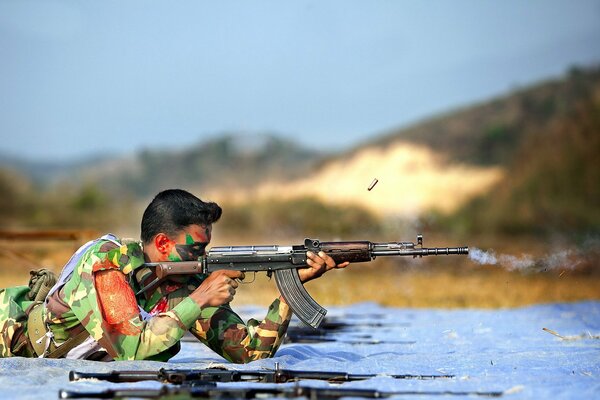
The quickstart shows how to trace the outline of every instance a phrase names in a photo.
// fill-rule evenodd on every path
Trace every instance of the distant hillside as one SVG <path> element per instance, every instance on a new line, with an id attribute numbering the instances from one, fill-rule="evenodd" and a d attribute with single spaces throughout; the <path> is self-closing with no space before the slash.
<path id="1" fill-rule="evenodd" d="M 505 96 L 441 115 L 410 127 L 385 134 L 378 140 L 370 141 L 369 145 L 385 147 L 399 140 L 427 146 L 439 154 L 443 154 L 457 162 L 481 165 L 493 165 L 508 166 L 513 163 L 522 146 L 534 136 L 542 134 L 551 126 L 573 114 L 581 100 L 590 96 L 600 86 L 600 67 L 588 69 L 573 68 L 564 78 L 552 80 L 517 90 Z"/>
<path id="2" fill-rule="evenodd" d="M 148 149 L 120 162 L 111 162 L 101 167 L 95 166 L 82 174 L 83 179 L 99 183 L 108 190 L 119 193 L 125 192 L 139 196 L 145 196 L 166 188 L 181 187 L 193 187 L 198 188 L 215 187 L 236 189 L 250 187 L 264 181 L 276 181 L 296 178 L 306 173 L 318 161 L 322 155 L 306 149 L 291 141 L 269 134 L 248 136 L 230 134 L 192 146 L 186 149 L 170 152 Z"/>
<path id="3" fill-rule="evenodd" d="M 435 118 L 406 129 L 391 133 L 331 159 L 312 174 L 285 184 L 267 182 L 254 190 L 238 193 L 239 200 L 246 201 L 250 198 L 289 198 L 312 195 L 327 203 L 359 204 L 379 213 L 414 218 L 430 212 L 450 215 L 464 207 L 450 224 L 468 229 L 545 230 L 565 224 L 573 228 L 598 226 L 600 167 L 598 141 L 600 137 L 598 98 L 600 91 L 600 68 L 585 70 L 574 69 L 565 77 L 516 91 L 512 94 Z M 375 177 L 380 181 L 371 192 L 366 188 Z M 231 194 L 216 192 L 216 198 L 231 198 Z"/>
<path id="4" fill-rule="evenodd" d="M 562 82 L 546 86 L 530 93 L 524 93 L 516 100 L 530 99 L 521 104 L 531 112 L 532 121 L 522 120 L 518 145 L 511 152 L 511 161 L 507 166 L 507 176 L 490 192 L 466 204 L 450 222 L 468 231 L 517 233 L 521 232 L 550 234 L 561 233 L 579 234 L 585 237 L 600 235 L 600 68 L 589 71 L 574 71 Z M 552 110 L 544 120 L 541 116 L 544 110 Z M 539 110 L 544 103 L 548 106 L 538 113 L 530 110 Z"/>
<path id="5" fill-rule="evenodd" d="M 120 191 L 124 190 L 132 194 L 143 195 L 154 192 L 157 188 L 177 185 L 190 186 L 251 186 L 260 181 L 296 178 L 305 173 L 322 158 L 325 154 L 309 150 L 292 141 L 270 134 L 241 135 L 235 134 L 227 134 L 222 136 L 193 145 L 183 149 L 171 151 L 148 149 L 127 156 L 110 158 L 96 156 L 80 160 L 64 162 L 47 162 L 23 159 L 0 153 L 0 168 L 14 171 L 29 178 L 33 183 L 43 186 L 55 184 L 61 181 L 69 181 L 73 184 L 95 182 L 110 190 Z"/>
<path id="6" fill-rule="evenodd" d="M 232 193 L 241 188 L 251 187 L 265 181 L 291 180 L 307 173 L 323 155 L 303 148 L 292 142 L 269 134 L 248 136 L 231 134 L 206 141 L 179 151 L 144 150 L 128 157 L 86 160 L 78 163 L 43 163 L 0 156 L 0 190 L 4 194 L 0 199 L 0 226 L 28 226 L 35 227 L 56 226 L 106 229 L 119 225 L 137 226 L 134 216 L 139 213 L 138 207 L 147 202 L 148 198 L 162 189 L 180 187 L 202 194 L 209 187 L 228 188 Z"/>
<path id="7" fill-rule="evenodd" d="M 144 199 L 164 188 L 183 187 L 233 207 L 259 201 L 268 214 L 270 200 L 289 201 L 309 197 L 329 205 L 358 206 L 382 216 L 393 215 L 413 219 L 435 215 L 450 228 L 467 231 L 546 232 L 565 230 L 573 232 L 599 232 L 600 223 L 600 67 L 586 69 L 573 69 L 565 77 L 518 90 L 505 96 L 439 116 L 407 128 L 388 133 L 342 154 L 319 154 L 273 135 L 245 136 L 227 135 L 177 151 L 146 150 L 121 159 L 95 160 L 91 163 L 54 166 L 37 164 L 9 163 L 18 173 L 0 173 L 0 186 L 7 187 L 9 204 L 30 216 L 28 204 L 35 204 L 37 194 L 26 188 L 27 178 L 64 182 L 54 186 L 58 203 L 75 183 L 83 188 L 71 190 L 82 213 L 99 205 L 110 208 L 115 195 L 133 200 Z M 376 177 L 380 181 L 370 192 L 366 188 Z M 29 202 L 22 202 L 23 192 L 28 194 Z"/>
<path id="8" fill-rule="evenodd" d="M 62 179 L 71 179 L 76 175 L 77 171 L 94 167 L 115 161 L 114 159 L 110 159 L 105 157 L 95 156 L 81 160 L 67 161 L 46 161 L 28 160 L 20 158 L 16 156 L 0 153 L 0 169 L 11 170 L 27 178 L 33 183 L 42 187 L 53 184 Z"/>
<path id="9" fill-rule="evenodd" d="M 427 147 L 399 141 L 382 148 L 365 148 L 345 156 L 332 159 L 307 176 L 287 182 L 277 182 L 267 181 L 256 187 L 234 192 L 217 187 L 208 189 L 207 194 L 220 201 L 247 202 L 252 199 L 265 201 L 269 199 L 291 199 L 309 196 L 328 204 L 357 205 L 364 207 L 379 216 L 392 215 L 416 220 L 424 211 L 435 210 L 446 214 L 453 212 L 463 204 L 475 196 L 485 192 L 505 174 L 501 167 L 481 166 L 449 162 Z M 366 190 L 374 179 L 379 180 L 371 191 Z"/>

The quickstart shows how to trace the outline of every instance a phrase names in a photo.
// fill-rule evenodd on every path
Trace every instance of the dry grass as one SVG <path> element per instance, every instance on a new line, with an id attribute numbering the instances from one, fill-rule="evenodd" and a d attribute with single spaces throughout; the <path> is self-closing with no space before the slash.
<path id="1" fill-rule="evenodd" d="M 550 271 L 532 273 L 510 272 L 498 267 L 480 267 L 463 257 L 389 260 L 379 259 L 371 263 L 352 265 L 343 271 L 332 271 L 322 278 L 307 284 L 307 290 L 322 305 L 346 305 L 361 302 L 374 302 L 393 307 L 480 308 L 514 307 L 538 303 L 579 301 L 584 300 L 600 300 L 600 275 L 598 265 L 593 265 L 585 271 L 562 269 L 558 268 Z M 79 244 L 70 242 L 37 242 L 33 243 L 5 242 L 0 244 L 0 287 L 27 284 L 30 269 L 42 265 L 58 272 Z M 241 286 L 233 305 L 247 304 L 268 305 L 278 294 L 274 281 L 267 278 L 265 274 L 248 274 L 246 282 L 254 281 Z M 518 255 L 518 249 L 500 249 Z M 543 246 L 536 252 L 544 252 Z"/>
<path id="2" fill-rule="evenodd" d="M 412 269 L 408 271 L 390 267 L 380 269 L 353 264 L 347 271 L 333 271 L 322 278 L 306 285 L 310 294 L 322 305 L 346 305 L 361 302 L 373 302 L 393 307 L 474 308 L 495 308 L 514 307 L 540 303 L 581 301 L 586 300 L 600 300 L 600 275 L 565 272 L 560 277 L 558 272 L 529 274 L 499 270 L 482 269 L 470 271 L 447 271 L 436 268 L 420 271 Z M 235 302 L 239 304 L 255 304 L 268 305 L 277 295 L 275 283 L 258 274 L 254 284 L 243 285 L 238 291 Z"/>

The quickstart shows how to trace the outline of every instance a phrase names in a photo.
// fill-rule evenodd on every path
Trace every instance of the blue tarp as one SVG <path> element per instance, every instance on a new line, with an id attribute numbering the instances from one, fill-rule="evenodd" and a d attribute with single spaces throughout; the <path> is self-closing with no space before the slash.
<path id="1" fill-rule="evenodd" d="M 0 360 L 0 399 L 40 399 L 57 398 L 59 389 L 97 391 L 109 388 L 159 388 L 160 383 L 150 382 L 116 384 L 91 380 L 68 382 L 68 371 L 73 370 L 89 372 L 107 372 L 111 370 L 151 370 L 161 368 L 205 368 L 218 365 L 233 369 L 273 368 L 277 361 L 280 368 L 300 370 L 338 371 L 360 374 L 379 374 L 376 378 L 340 384 L 334 387 L 376 389 L 382 391 L 453 391 L 504 392 L 503 399 L 585 399 L 600 398 L 600 301 L 541 305 L 513 309 L 485 310 L 462 309 L 455 310 L 388 308 L 373 304 L 360 304 L 329 309 L 328 319 L 353 324 L 352 328 L 333 331 L 328 337 L 336 342 L 283 344 L 275 358 L 244 365 L 229 364 L 198 342 L 185 341 L 179 355 L 167 363 L 141 361 L 131 362 L 105 363 L 85 361 L 11 358 Z M 397 380 L 385 375 L 392 374 L 454 375 L 450 378 L 430 380 Z M 254 307 L 244 307 L 237 310 L 244 316 L 261 317 L 265 311 Z M 307 381 L 302 383 L 318 387 L 331 385 L 327 382 Z M 439 395 L 420 396 L 411 395 L 404 398 L 443 398 Z M 266 385 L 258 383 L 231 383 L 226 385 Z M 446 398 L 473 398 L 473 396 L 442 396 Z M 548 328 L 563 338 L 542 329 Z"/>

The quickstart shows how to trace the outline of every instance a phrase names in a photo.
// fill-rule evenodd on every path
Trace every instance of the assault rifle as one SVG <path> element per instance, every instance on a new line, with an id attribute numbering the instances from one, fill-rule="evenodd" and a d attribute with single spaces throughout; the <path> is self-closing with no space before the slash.
<path id="1" fill-rule="evenodd" d="M 154 269 L 156 278 L 141 290 L 138 294 L 154 289 L 164 280 L 170 276 L 183 275 L 208 274 L 220 270 L 233 270 L 245 272 L 266 272 L 269 276 L 273 275 L 279 291 L 293 312 L 302 322 L 314 328 L 319 326 L 327 311 L 314 300 L 306 290 L 300 280 L 297 269 L 306 267 L 306 252 L 310 251 L 316 254 L 322 251 L 334 259 L 337 264 L 348 261 L 352 263 L 369 262 L 380 256 L 406 256 L 421 257 L 431 255 L 451 255 L 468 254 L 468 247 L 423 248 L 423 236 L 419 234 L 416 242 L 398 242 L 376 243 L 365 241 L 322 242 L 315 239 L 306 239 L 302 245 L 282 246 L 277 245 L 255 246 L 236 246 L 214 247 L 204 256 L 195 261 L 147 263 L 145 265 Z"/>
<path id="2" fill-rule="evenodd" d="M 158 381 L 173 384 L 188 384 L 212 382 L 247 382 L 280 383 L 307 379 L 312 380 L 323 380 L 334 383 L 364 380 L 379 376 L 372 374 L 351 374 L 344 372 L 320 371 L 300 371 L 280 369 L 276 362 L 276 368 L 272 370 L 268 369 L 262 370 L 228 370 L 224 368 L 192 369 L 166 369 L 162 368 L 156 371 L 114 371 L 103 373 L 93 373 L 70 371 L 69 376 L 69 381 L 76 381 L 84 379 L 94 379 L 118 383 L 146 381 Z M 454 375 L 441 375 L 401 374 L 399 375 L 380 375 L 397 379 L 414 379 L 418 380 L 447 379 L 454 378 Z"/>
<path id="3" fill-rule="evenodd" d="M 103 391 L 87 392 L 60 390 L 58 395 L 59 399 L 99 398 L 104 399 L 127 398 L 148 398 L 152 399 L 169 398 L 237 399 L 248 399 L 277 397 L 284 398 L 335 399 L 350 397 L 357 398 L 387 398 L 395 396 L 406 396 L 410 395 L 421 396 L 471 396 L 498 397 L 502 396 L 504 392 L 458 391 L 419 391 L 413 390 L 386 392 L 370 389 L 334 388 L 321 388 L 300 386 L 284 387 L 248 387 L 244 388 L 230 387 L 219 387 L 211 383 L 201 386 L 192 386 L 176 387 L 164 386 L 159 389 L 108 389 Z"/>

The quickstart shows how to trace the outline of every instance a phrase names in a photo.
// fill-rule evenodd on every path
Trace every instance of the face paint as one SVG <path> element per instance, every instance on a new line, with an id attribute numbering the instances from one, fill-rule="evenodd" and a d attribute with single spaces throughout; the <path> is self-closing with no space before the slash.
<path id="1" fill-rule="evenodd" d="M 176 244 L 175 248 L 181 260 L 186 261 L 191 261 L 196 260 L 205 255 L 205 250 L 209 242 L 203 242 L 195 241 L 192 235 L 186 234 L 186 244 Z"/>
<path id="2" fill-rule="evenodd" d="M 177 252 L 183 261 L 189 261 L 196 260 L 205 255 L 205 250 L 209 242 L 194 242 L 193 244 L 179 245 L 175 246 Z"/>

